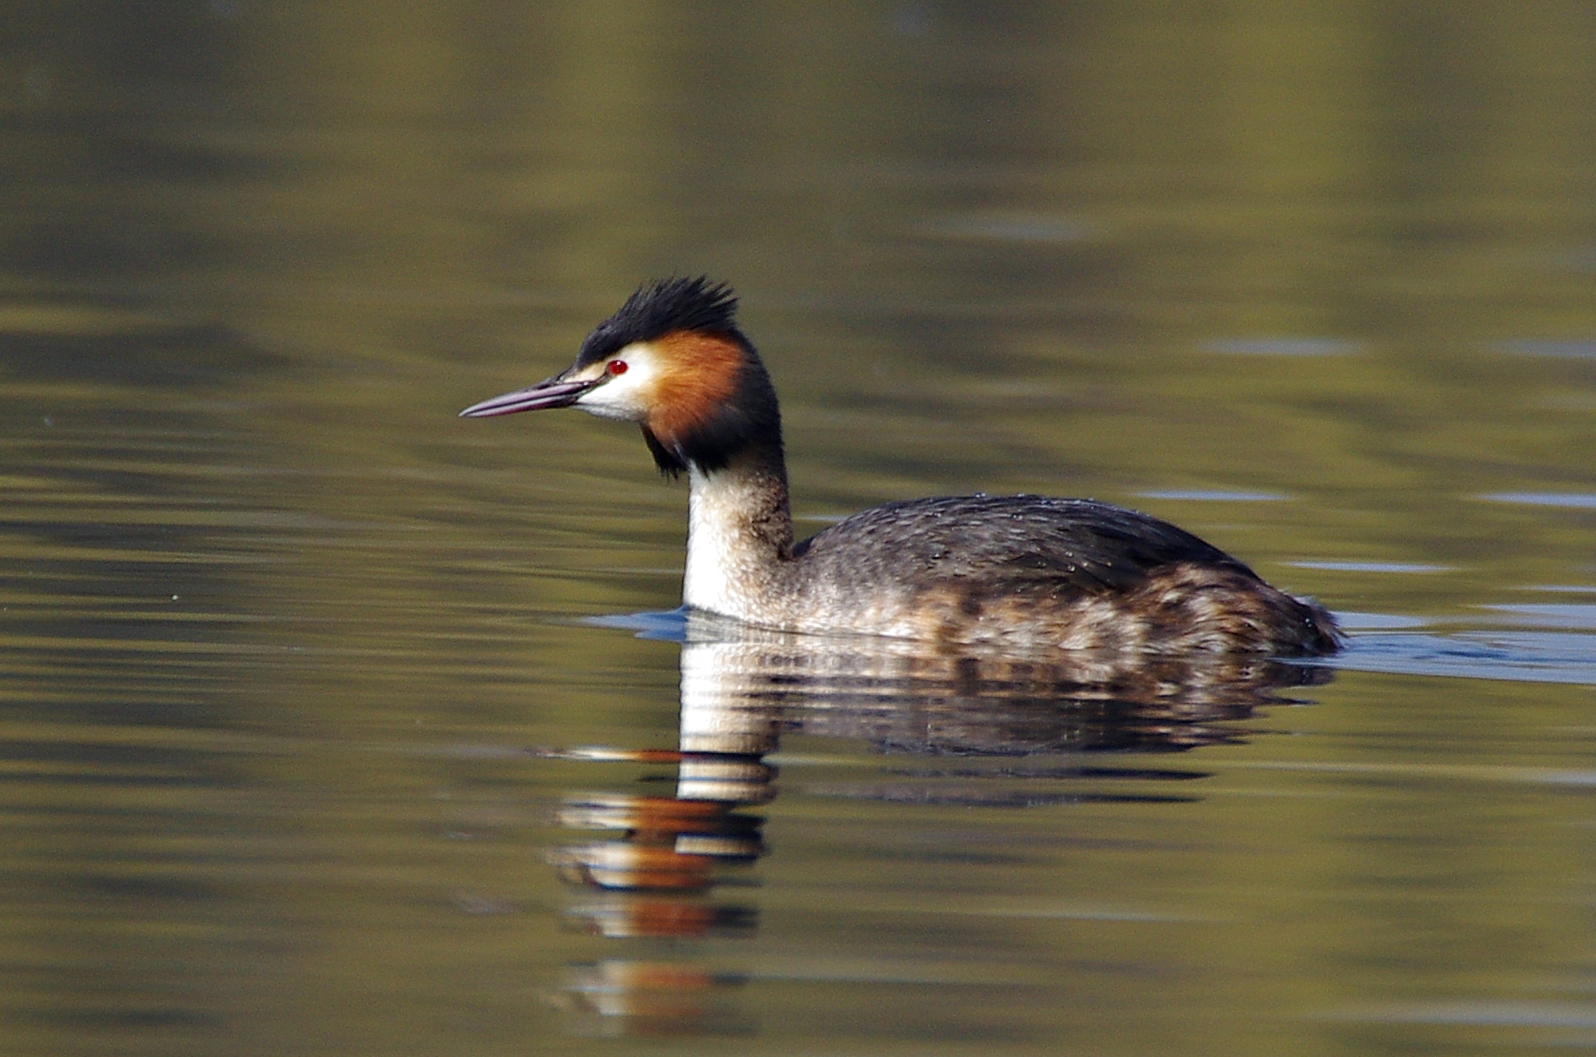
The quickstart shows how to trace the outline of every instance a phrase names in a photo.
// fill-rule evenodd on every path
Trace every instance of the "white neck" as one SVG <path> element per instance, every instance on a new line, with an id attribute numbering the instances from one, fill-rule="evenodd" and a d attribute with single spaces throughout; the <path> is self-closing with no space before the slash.
<path id="1" fill-rule="evenodd" d="M 761 610 L 780 593 L 784 577 L 783 561 L 790 556 L 792 533 L 785 476 L 777 466 L 774 471 L 757 459 L 744 458 L 724 469 L 709 473 L 690 465 L 690 510 L 683 598 L 687 605 L 761 624 Z"/>

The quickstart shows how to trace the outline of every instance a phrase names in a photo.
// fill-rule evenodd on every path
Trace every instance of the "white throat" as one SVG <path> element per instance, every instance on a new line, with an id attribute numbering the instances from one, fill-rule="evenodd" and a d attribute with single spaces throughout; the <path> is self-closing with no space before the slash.
<path id="1" fill-rule="evenodd" d="M 780 559 L 771 543 L 755 527 L 768 515 L 770 479 L 741 471 L 735 466 L 710 474 L 690 465 L 689 522 L 683 600 L 687 605 L 761 624 L 761 607 L 770 602 L 781 572 Z"/>

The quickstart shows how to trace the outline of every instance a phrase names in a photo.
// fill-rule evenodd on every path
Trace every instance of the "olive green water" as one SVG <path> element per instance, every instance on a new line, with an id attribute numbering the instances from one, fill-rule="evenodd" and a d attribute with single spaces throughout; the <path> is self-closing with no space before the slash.
<path id="1" fill-rule="evenodd" d="M 0 3 L 0 1049 L 9 1054 L 1471 1054 L 1596 1047 L 1596 119 L 1596 17 L 1582 4 L 1203 5 L 282 3 Z M 701 271 L 730 280 L 782 394 L 801 529 L 886 499 L 977 490 L 1093 495 L 1172 518 L 1346 616 L 1356 638 L 1333 680 L 1253 699 L 1128 706 L 807 644 L 682 641 L 680 620 L 610 620 L 677 604 L 685 489 L 657 479 L 635 431 L 568 412 L 486 422 L 453 417 L 466 404 L 552 373 L 641 278 Z M 537 751 L 580 746 L 670 750 L 708 725 L 741 755 L 641 762 Z"/>

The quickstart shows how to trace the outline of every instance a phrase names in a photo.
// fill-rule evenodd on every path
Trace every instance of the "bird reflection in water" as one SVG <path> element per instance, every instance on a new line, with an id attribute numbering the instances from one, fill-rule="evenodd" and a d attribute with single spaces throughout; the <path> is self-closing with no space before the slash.
<path id="1" fill-rule="evenodd" d="M 571 829 L 607 831 L 618 836 L 560 849 L 551 857 L 561 877 L 591 896 L 566 910 L 568 921 L 594 935 L 670 951 L 671 957 L 636 960 L 618 958 L 572 967 L 559 999 L 567 1010 L 595 1018 L 603 1034 L 696 1035 L 747 1031 L 750 1023 L 726 1002 L 727 990 L 747 977 L 679 958 L 683 941 L 754 935 L 758 909 L 717 893 L 753 886 L 749 868 L 767 852 L 756 807 L 774 799 L 777 769 L 766 761 L 784 732 L 860 740 L 905 763 L 878 781 L 805 788 L 810 795 L 956 805 L 1017 806 L 1087 802 L 1183 802 L 1196 797 L 1102 789 L 1116 779 L 1168 781 L 1205 778 L 1200 770 L 1092 765 L 1112 753 L 1170 753 L 1243 740 L 1236 724 L 1266 705 L 1290 702 L 1284 692 L 1329 681 L 1331 670 L 1247 655 L 1163 656 L 946 653 L 910 640 L 784 634 L 692 612 L 670 624 L 682 641 L 680 739 L 675 749 L 582 748 L 551 753 L 565 759 L 673 766 L 675 796 L 586 793 L 566 798 L 557 820 Z M 641 624 L 609 623 L 658 630 L 657 614 Z"/>

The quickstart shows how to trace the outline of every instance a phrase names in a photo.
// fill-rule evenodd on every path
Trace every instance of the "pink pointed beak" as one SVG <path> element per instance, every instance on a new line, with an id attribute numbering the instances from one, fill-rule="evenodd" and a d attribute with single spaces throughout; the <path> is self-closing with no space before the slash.
<path id="1" fill-rule="evenodd" d="M 491 417 L 533 410 L 568 407 L 575 403 L 580 396 L 603 382 L 607 376 L 601 375 L 595 379 L 580 381 L 563 381 L 563 375 L 557 375 L 528 388 L 514 391 L 482 401 L 461 411 L 459 417 Z"/>

